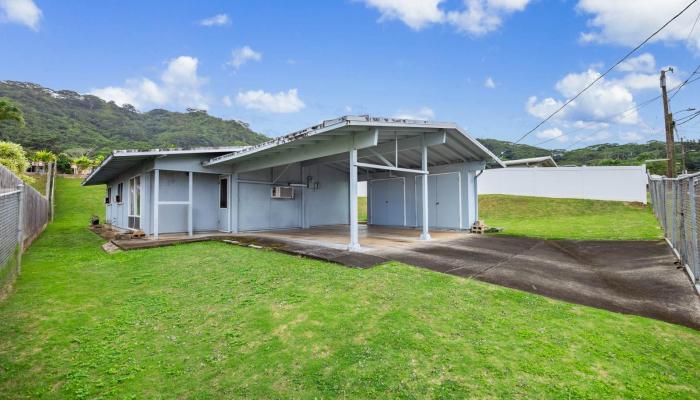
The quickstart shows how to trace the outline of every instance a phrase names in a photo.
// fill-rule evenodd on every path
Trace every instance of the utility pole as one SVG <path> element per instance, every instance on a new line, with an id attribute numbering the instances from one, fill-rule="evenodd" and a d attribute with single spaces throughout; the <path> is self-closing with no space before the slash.
<path id="1" fill-rule="evenodd" d="M 664 111 L 664 117 L 666 138 L 667 166 L 667 177 L 671 178 L 675 177 L 675 154 L 673 128 L 673 119 L 669 109 L 666 82 L 666 74 L 667 70 L 661 70 L 660 83 L 662 92 Z M 667 71 L 673 72 L 673 69 L 669 67 Z"/>

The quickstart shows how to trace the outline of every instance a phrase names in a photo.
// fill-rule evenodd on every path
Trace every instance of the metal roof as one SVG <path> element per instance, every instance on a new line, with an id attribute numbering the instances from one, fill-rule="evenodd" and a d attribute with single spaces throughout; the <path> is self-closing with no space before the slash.
<path id="1" fill-rule="evenodd" d="M 546 166 L 556 167 L 558 166 L 554 159 L 550 156 L 545 156 L 541 157 L 537 157 L 521 159 L 513 160 L 506 160 L 502 162 L 508 167 L 521 166 L 527 166 L 531 164 L 542 164 Z"/>
<path id="2" fill-rule="evenodd" d="M 162 149 L 140 150 L 116 150 L 101 163 L 81 184 L 85 186 L 107 183 L 124 172 L 139 165 L 142 161 L 159 157 L 163 157 L 176 155 L 209 154 L 213 156 L 219 154 L 224 154 L 243 149 L 246 146 L 230 146 L 226 147 L 216 147 L 185 149 Z"/>
<path id="3" fill-rule="evenodd" d="M 269 157 L 273 153 L 278 153 L 288 147 L 296 147 L 300 144 L 313 143 L 322 136 L 332 136 L 341 135 L 378 128 L 380 133 L 378 145 L 429 132 L 444 132 L 448 135 L 446 143 L 430 147 L 429 154 L 429 166 L 472 161 L 496 161 L 501 167 L 505 166 L 502 161 L 484 146 L 457 125 L 453 123 L 435 122 L 420 120 L 364 116 L 344 116 L 338 118 L 324 121 L 319 124 L 271 140 L 263 143 L 213 158 L 202 165 L 234 164 L 242 161 L 265 157 Z M 421 161 L 420 149 L 401 150 L 398 156 L 399 164 L 403 167 L 413 168 L 420 167 Z M 365 154 L 358 157 L 371 162 L 381 164 L 381 160 L 370 154 Z"/>

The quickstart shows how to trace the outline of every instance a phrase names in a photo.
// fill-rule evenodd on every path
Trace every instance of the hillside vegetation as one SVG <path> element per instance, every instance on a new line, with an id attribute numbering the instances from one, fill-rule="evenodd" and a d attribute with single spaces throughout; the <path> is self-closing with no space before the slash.
<path id="1" fill-rule="evenodd" d="M 618 165 L 640 165 L 646 163 L 652 173 L 665 173 L 666 165 L 664 161 L 649 162 L 649 160 L 662 159 L 666 157 L 665 143 L 658 141 L 651 141 L 642 144 L 632 143 L 623 144 L 611 143 L 598 144 L 572 150 L 557 149 L 549 150 L 537 147 L 493 139 L 479 139 L 486 147 L 503 160 L 510 160 L 551 155 L 559 165 L 579 165 L 595 166 Z M 700 171 L 700 142 L 691 140 L 684 143 L 682 149 L 680 143 L 676 143 L 677 170 L 681 172 L 683 165 L 682 155 L 684 149 L 686 156 L 685 160 L 686 168 L 690 171 Z"/>
<path id="2" fill-rule="evenodd" d="M 57 153 L 74 148 L 90 149 L 96 152 L 106 152 L 114 149 L 131 148 L 145 149 L 152 148 L 215 146 L 254 144 L 267 140 L 266 136 L 253 131 L 243 122 L 231 120 L 225 120 L 208 115 L 205 111 L 198 110 L 182 113 L 158 109 L 142 113 L 129 106 L 121 107 L 112 102 L 106 102 L 98 97 L 65 90 L 56 91 L 29 82 L 0 81 L 0 98 L 9 98 L 23 111 L 26 127 L 21 127 L 13 121 L 0 121 L 0 139 L 19 143 L 29 150 L 47 149 Z"/>

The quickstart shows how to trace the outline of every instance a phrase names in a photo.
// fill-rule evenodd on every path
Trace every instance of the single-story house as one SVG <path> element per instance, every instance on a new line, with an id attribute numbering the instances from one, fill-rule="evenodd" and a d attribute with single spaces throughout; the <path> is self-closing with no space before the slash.
<path id="1" fill-rule="evenodd" d="M 554 159 L 550 156 L 544 156 L 542 157 L 537 157 L 521 159 L 513 160 L 504 160 L 503 163 L 506 167 L 556 167 L 558 166 Z"/>
<path id="2" fill-rule="evenodd" d="M 250 231 L 275 230 L 345 224 L 349 226 L 349 250 L 359 249 L 357 211 L 357 181 L 368 181 L 368 223 L 373 225 L 421 228 L 421 239 L 430 239 L 429 228 L 468 230 L 478 216 L 477 177 L 488 161 L 504 164 L 479 142 L 455 124 L 402 119 L 361 116 L 344 116 L 254 146 L 184 150 L 115 151 L 83 181 L 83 185 L 106 185 L 106 221 L 119 228 L 139 230 L 155 238 L 162 234 L 216 231 L 236 233 Z"/>

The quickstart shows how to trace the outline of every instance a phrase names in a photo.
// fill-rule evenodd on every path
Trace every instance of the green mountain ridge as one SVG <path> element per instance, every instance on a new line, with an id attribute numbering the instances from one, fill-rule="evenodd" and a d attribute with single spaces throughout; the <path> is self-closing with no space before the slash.
<path id="1" fill-rule="evenodd" d="M 19 143 L 29 150 L 47 149 L 58 152 L 74 148 L 89 149 L 99 154 L 116 149 L 187 148 L 209 146 L 229 146 L 261 143 L 269 138 L 264 135 L 253 131 L 242 121 L 226 120 L 208 115 L 206 111 L 190 109 L 185 113 L 156 109 L 142 113 L 129 105 L 119 106 L 112 102 L 107 102 L 98 97 L 69 90 L 53 90 L 34 83 L 11 81 L 0 81 L 0 98 L 9 98 L 23 111 L 26 124 L 25 128 L 12 121 L 0 121 L 0 139 Z"/>

